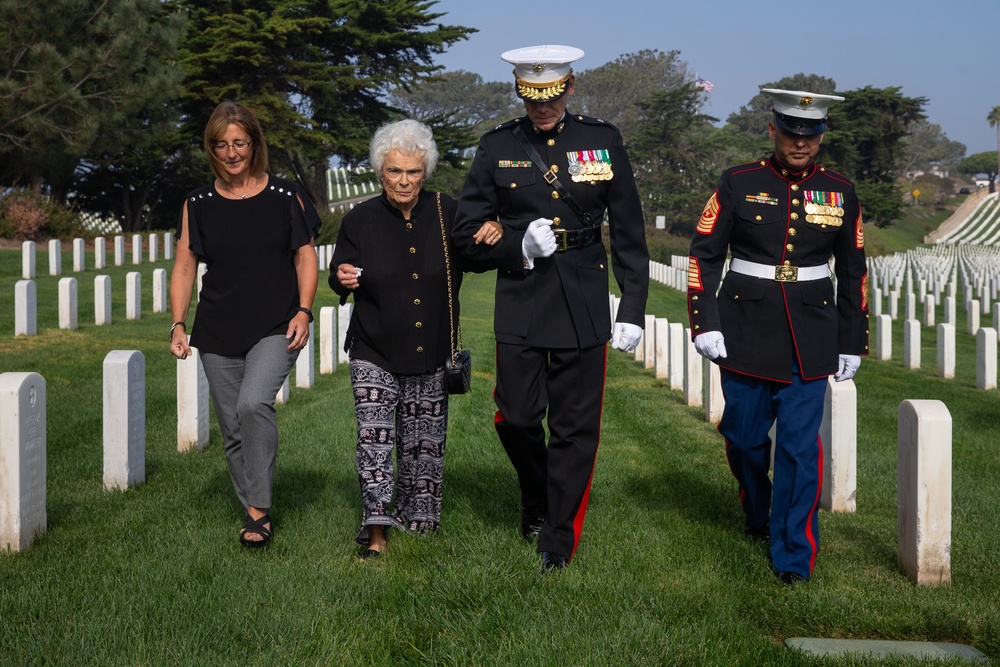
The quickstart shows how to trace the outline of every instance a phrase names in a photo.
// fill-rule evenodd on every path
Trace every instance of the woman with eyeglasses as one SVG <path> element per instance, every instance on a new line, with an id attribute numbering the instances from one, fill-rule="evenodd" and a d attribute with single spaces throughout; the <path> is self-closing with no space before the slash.
<path id="1" fill-rule="evenodd" d="M 204 132 L 204 145 L 215 181 L 188 194 L 183 205 L 169 293 L 173 322 L 169 334 L 169 350 L 179 359 L 188 358 L 194 346 L 200 354 L 220 428 L 232 484 L 246 516 L 238 537 L 245 547 L 266 546 L 271 536 L 272 487 L 278 443 L 275 398 L 310 335 L 311 309 L 318 282 L 318 263 L 313 241 L 321 224 L 316 210 L 296 184 L 268 173 L 268 150 L 258 119 L 246 106 L 228 100 L 215 107 Z M 208 267 L 203 279 L 189 344 L 186 321 L 200 261 Z"/>

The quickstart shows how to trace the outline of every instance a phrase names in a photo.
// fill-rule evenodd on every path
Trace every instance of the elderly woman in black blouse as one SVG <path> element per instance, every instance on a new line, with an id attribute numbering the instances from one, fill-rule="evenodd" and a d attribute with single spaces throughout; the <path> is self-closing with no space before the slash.
<path id="1" fill-rule="evenodd" d="M 362 526 L 355 540 L 364 548 L 362 559 L 376 558 L 384 551 L 388 526 L 420 534 L 435 532 L 440 524 L 448 403 L 443 366 L 451 351 L 449 296 L 445 242 L 450 260 L 455 326 L 458 322 L 458 291 L 462 276 L 449 249 L 456 202 L 449 196 L 421 188 L 439 160 L 431 129 L 412 119 L 385 124 L 375 133 L 370 146 L 370 163 L 383 187 L 381 195 L 356 206 L 343 220 L 331 262 L 330 286 L 344 301 L 353 293 L 354 308 L 346 339 L 358 427 L 356 460 L 363 504 Z M 496 244 L 503 232 L 499 224 L 487 222 L 477 234 L 477 241 Z M 396 467 L 391 458 L 395 447 Z"/>

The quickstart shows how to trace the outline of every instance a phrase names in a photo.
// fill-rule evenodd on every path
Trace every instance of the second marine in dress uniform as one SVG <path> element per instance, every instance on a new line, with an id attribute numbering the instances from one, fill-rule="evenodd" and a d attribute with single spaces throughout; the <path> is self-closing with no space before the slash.
<path id="1" fill-rule="evenodd" d="M 538 547 L 545 569 L 562 567 L 572 558 L 580 538 L 599 440 L 608 339 L 620 349 L 633 349 L 641 336 L 648 285 L 648 261 L 644 221 L 630 163 L 618 129 L 600 120 L 567 112 L 566 106 L 575 84 L 570 64 L 584 55 L 573 47 L 545 45 L 508 51 L 500 57 L 514 65 L 516 92 L 523 99 L 527 115 L 501 125 L 482 137 L 460 197 L 454 236 L 457 249 L 472 263 L 497 269 L 494 328 L 497 342 L 496 431 L 519 477 L 522 503 L 522 532 L 526 538 L 538 533 Z M 613 328 L 608 299 L 608 258 L 600 232 L 606 213 L 610 230 L 612 266 L 623 296 Z M 475 242 L 473 235 L 486 220 L 502 226 L 503 238 L 495 246 Z M 546 448 L 543 420 L 548 414 L 549 441 Z"/>
<path id="2" fill-rule="evenodd" d="M 852 378 L 868 349 L 868 284 L 861 210 L 854 186 L 847 178 L 814 162 L 826 125 L 828 106 L 844 98 L 798 91 L 763 89 L 772 99 L 774 116 L 767 129 L 776 149 L 769 158 L 726 169 L 702 214 L 690 249 L 688 299 L 692 335 L 698 352 L 720 365 L 726 406 L 718 429 L 725 439 L 729 465 L 738 482 L 748 536 L 769 541 L 772 564 L 780 581 L 790 584 L 810 578 L 819 548 L 818 511 L 822 478 L 822 445 L 819 434 L 828 375 L 840 381 Z M 767 432 L 776 420 L 773 484 L 768 477 L 772 444 Z M 728 272 L 722 275 L 728 252 L 733 256 Z M 828 262 L 833 257 L 836 291 Z"/>

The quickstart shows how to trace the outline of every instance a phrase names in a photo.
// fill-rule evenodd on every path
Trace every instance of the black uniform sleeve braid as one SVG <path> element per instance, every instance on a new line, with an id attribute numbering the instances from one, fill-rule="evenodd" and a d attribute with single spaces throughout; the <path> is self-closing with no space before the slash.
<path id="1" fill-rule="evenodd" d="M 461 191 L 453 235 L 456 251 L 461 257 L 462 265 L 466 270 L 478 272 L 494 269 L 517 271 L 523 270 L 523 258 L 521 249 L 524 233 L 504 226 L 502 239 L 496 244 L 476 243 L 473 237 L 486 220 L 500 220 L 497 194 L 493 173 L 493 161 L 485 137 L 480 142 Z"/>
<path id="2" fill-rule="evenodd" d="M 644 328 L 649 276 L 649 257 L 645 235 L 645 223 L 630 161 L 620 131 L 616 130 L 611 151 L 611 164 L 621 175 L 610 181 L 608 212 L 613 272 L 622 295 L 618 310 L 617 321 L 630 323 Z"/>
<path id="3" fill-rule="evenodd" d="M 868 283 L 867 265 L 865 258 L 862 213 L 855 191 L 853 187 L 848 191 L 843 225 L 838 235 L 834 249 L 835 271 L 837 278 L 838 340 L 840 348 L 837 353 L 864 356 L 869 354 Z"/>

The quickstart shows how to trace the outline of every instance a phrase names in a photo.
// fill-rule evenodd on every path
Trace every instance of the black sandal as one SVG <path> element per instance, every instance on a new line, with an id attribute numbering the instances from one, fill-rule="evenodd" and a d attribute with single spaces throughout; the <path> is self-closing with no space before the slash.
<path id="1" fill-rule="evenodd" d="M 240 532 L 240 541 L 244 547 L 257 548 L 265 546 L 269 541 L 271 537 L 271 530 L 264 525 L 271 522 L 268 512 L 258 519 L 254 519 L 247 513 L 244 526 Z M 260 535 L 263 538 L 258 540 L 247 539 L 247 533 L 252 533 Z"/>

